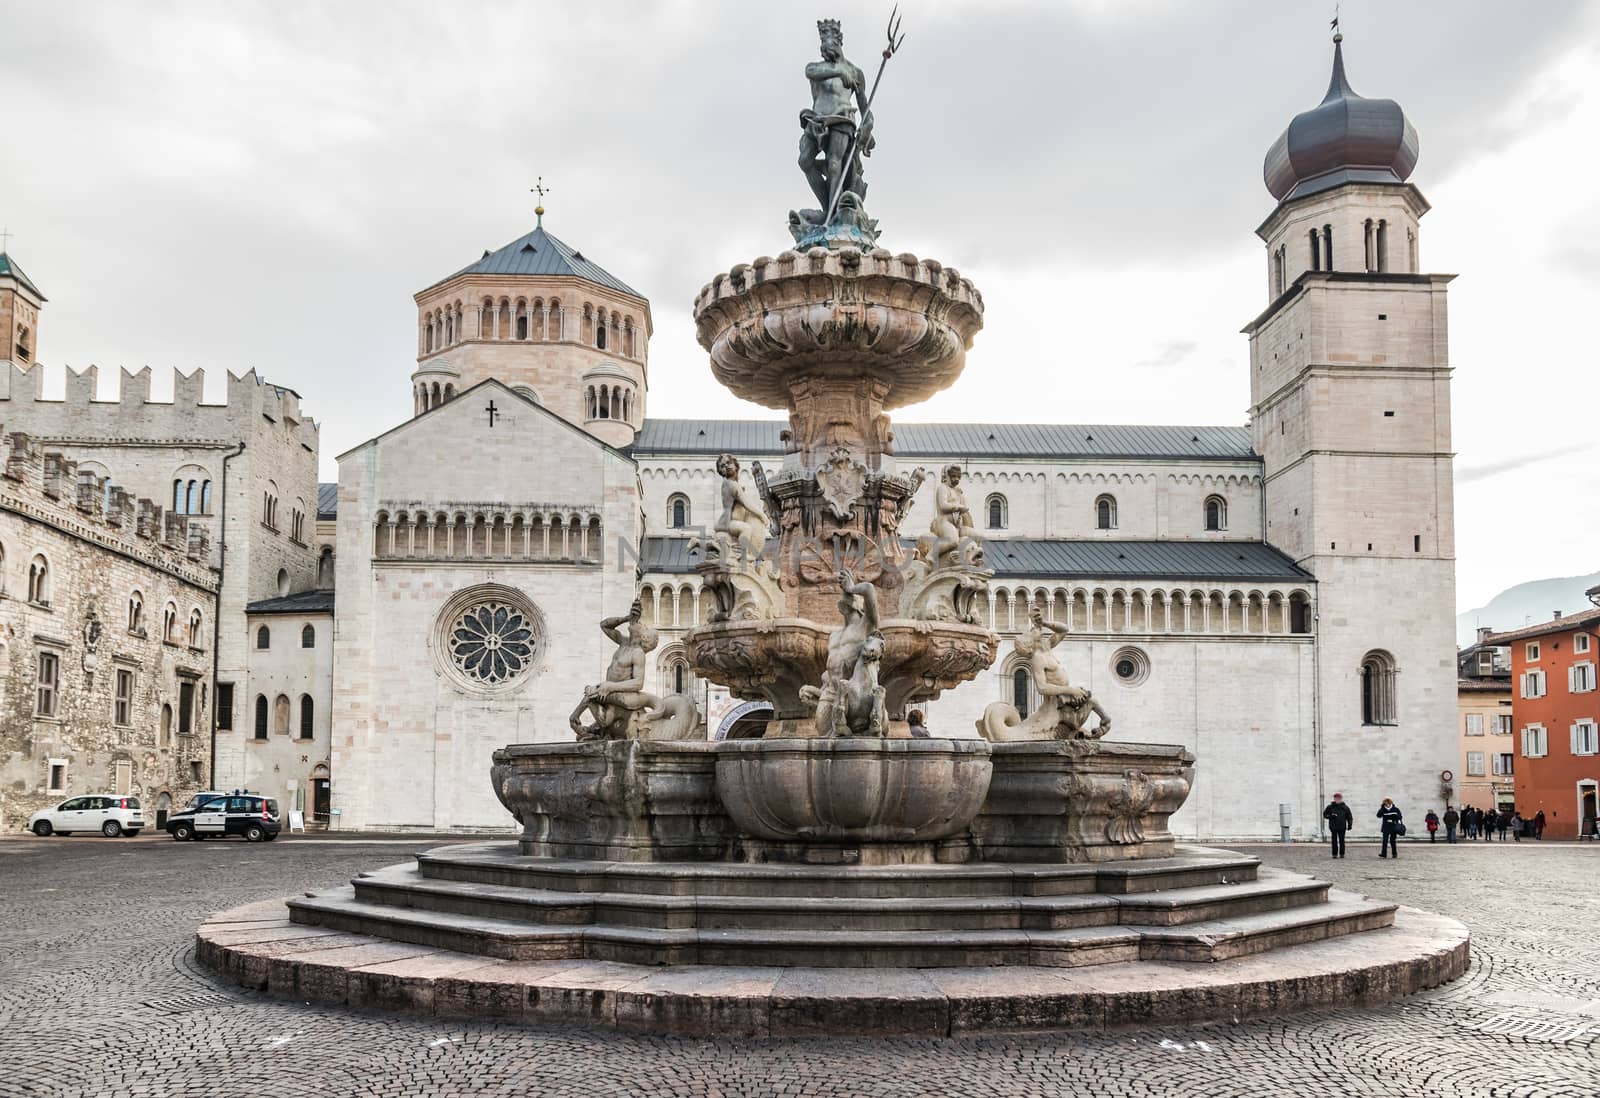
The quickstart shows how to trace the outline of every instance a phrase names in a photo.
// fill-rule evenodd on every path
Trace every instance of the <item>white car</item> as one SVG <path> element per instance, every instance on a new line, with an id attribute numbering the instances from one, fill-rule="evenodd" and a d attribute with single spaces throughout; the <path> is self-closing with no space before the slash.
<path id="1" fill-rule="evenodd" d="M 75 832 L 98 832 L 112 839 L 121 835 L 136 836 L 145 825 L 139 798 L 131 795 L 99 794 L 72 797 L 51 808 L 41 810 L 29 817 L 28 828 L 37 836 L 69 835 Z"/>

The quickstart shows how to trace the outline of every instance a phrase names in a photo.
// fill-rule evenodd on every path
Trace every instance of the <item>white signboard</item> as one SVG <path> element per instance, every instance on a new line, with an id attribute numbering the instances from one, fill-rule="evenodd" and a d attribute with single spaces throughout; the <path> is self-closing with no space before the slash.
<path id="1" fill-rule="evenodd" d="M 305 831 L 304 816 L 303 812 L 295 810 L 289 812 L 289 830 L 292 832 L 296 830 L 303 832 Z"/>

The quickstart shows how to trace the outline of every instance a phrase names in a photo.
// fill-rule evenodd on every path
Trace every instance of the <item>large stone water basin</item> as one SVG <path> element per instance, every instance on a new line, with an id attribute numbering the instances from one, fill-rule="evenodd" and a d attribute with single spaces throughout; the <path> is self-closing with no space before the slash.
<path id="1" fill-rule="evenodd" d="M 729 688 L 738 698 L 769 700 L 779 721 L 795 722 L 811 714 L 799 697 L 801 687 L 821 684 L 827 663 L 827 649 L 831 628 L 800 617 L 765 621 L 739 621 L 708 624 L 692 630 L 684 639 L 697 674 Z M 887 708 L 891 719 L 901 720 L 908 703 L 937 697 L 940 692 L 970 680 L 992 664 L 998 650 L 998 638 L 985 627 L 949 622 L 897 620 L 882 621 L 879 631 L 885 642 L 878 680 L 885 687 Z"/>
<path id="2" fill-rule="evenodd" d="M 715 787 L 723 805 L 742 833 L 773 842 L 911 843 L 945 839 L 965 834 L 987 796 L 992 772 L 990 743 L 982 740 L 895 740 L 871 738 L 795 738 L 727 742 L 718 746 Z"/>

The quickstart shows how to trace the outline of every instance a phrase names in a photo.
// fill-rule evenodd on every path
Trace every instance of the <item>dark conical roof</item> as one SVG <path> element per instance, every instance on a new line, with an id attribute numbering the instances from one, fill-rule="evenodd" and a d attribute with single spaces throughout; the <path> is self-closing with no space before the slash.
<path id="1" fill-rule="evenodd" d="M 46 300 L 43 294 L 6 252 L 0 251 L 0 278 L 8 277 L 16 280 L 20 285 L 42 301 Z"/>
<path id="2" fill-rule="evenodd" d="M 1268 151 L 1263 165 L 1266 187 L 1279 202 L 1299 198 L 1349 182 L 1405 182 L 1416 165 L 1419 149 L 1418 135 L 1398 104 L 1392 100 L 1364 98 L 1353 91 L 1346 77 L 1340 35 L 1336 36 L 1332 74 L 1325 98 L 1317 107 L 1297 115 Z"/>
<path id="3" fill-rule="evenodd" d="M 514 275 L 565 275 L 580 278 L 634 297 L 643 298 L 641 294 L 542 228 L 542 224 L 531 232 L 494 251 L 486 251 L 482 258 L 444 279 L 441 283 L 467 273 Z"/>

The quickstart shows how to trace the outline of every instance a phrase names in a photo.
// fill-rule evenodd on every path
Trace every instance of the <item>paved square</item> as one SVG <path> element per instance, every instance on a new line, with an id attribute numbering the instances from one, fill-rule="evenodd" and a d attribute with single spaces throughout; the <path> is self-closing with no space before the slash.
<path id="1" fill-rule="evenodd" d="M 1348 859 L 1333 863 L 1319 847 L 1240 846 L 1274 866 L 1321 874 L 1337 886 L 1450 914 L 1473 930 L 1473 967 L 1455 984 L 1387 1008 L 1330 1012 L 1255 1023 L 979 1040 L 686 1040 L 587 1030 L 388 1017 L 281 1002 L 216 983 L 192 961 L 193 928 L 212 911 L 337 882 L 435 844 L 288 838 L 269 845 L 170 843 L 160 836 L 116 840 L 0 838 L 0 1096 L 89 1096 L 500 1095 L 764 1096 L 1167 1095 L 1582 1096 L 1600 1095 L 1600 906 L 1595 892 L 1600 846 L 1555 844 L 1408 844 L 1397 861 L 1379 861 L 1374 844 L 1352 845 Z"/>

